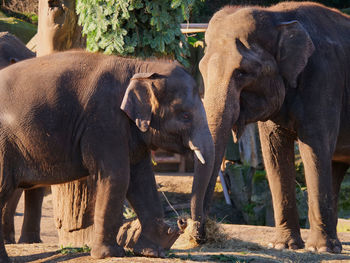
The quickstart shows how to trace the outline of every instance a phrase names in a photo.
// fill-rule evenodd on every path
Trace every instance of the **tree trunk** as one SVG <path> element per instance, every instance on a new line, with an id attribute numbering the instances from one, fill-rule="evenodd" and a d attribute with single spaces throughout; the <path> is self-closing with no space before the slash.
<path id="1" fill-rule="evenodd" d="M 90 245 L 93 235 L 93 227 L 94 207 L 95 203 L 94 199 L 95 187 L 95 182 L 94 177 L 91 176 L 81 181 L 76 181 L 64 184 L 51 186 L 52 192 L 55 224 L 58 231 L 59 241 L 59 245 L 68 246 L 68 245 L 77 246 Z"/>
<path id="2" fill-rule="evenodd" d="M 67 50 L 73 48 L 85 48 L 86 44 L 86 40 L 81 33 L 81 27 L 77 24 L 78 20 L 75 10 L 75 0 L 39 0 L 39 11 L 38 32 L 35 37 L 37 56 L 43 56 L 54 52 Z"/>
<path id="3" fill-rule="evenodd" d="M 88 179 L 52 186 L 53 205 L 55 225 L 58 231 L 59 241 L 59 245 L 71 245 L 76 246 L 89 245 L 93 230 L 94 199 L 95 181 L 93 177 L 89 177 Z M 75 0 L 65 0 L 61 1 L 49 0 L 39 0 L 39 10 L 38 33 L 30 42 L 31 48 L 35 50 L 38 56 L 43 56 L 54 52 L 67 50 L 73 48 L 85 48 L 86 44 L 86 39 L 82 37 L 81 31 L 81 27 L 77 25 L 78 17 L 75 11 Z"/>

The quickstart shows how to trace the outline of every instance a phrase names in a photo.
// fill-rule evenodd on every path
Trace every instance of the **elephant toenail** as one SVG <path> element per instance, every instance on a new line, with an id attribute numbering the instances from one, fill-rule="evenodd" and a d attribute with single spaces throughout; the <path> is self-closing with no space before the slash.
<path id="1" fill-rule="evenodd" d="M 311 252 L 315 252 L 316 251 L 315 247 L 311 246 L 306 249 Z"/>
<path id="2" fill-rule="evenodd" d="M 280 250 L 281 250 L 286 248 L 285 244 L 281 243 L 279 243 L 275 245 L 275 249 Z"/>
<path id="3" fill-rule="evenodd" d="M 337 253 L 337 254 L 341 253 L 342 249 L 341 247 L 337 246 L 335 246 L 333 250 L 333 253 Z"/>
<path id="4" fill-rule="evenodd" d="M 299 248 L 297 245 L 293 244 L 291 246 L 290 244 L 290 249 L 295 250 Z"/>
<path id="5" fill-rule="evenodd" d="M 269 249 L 274 248 L 274 247 L 273 243 L 269 243 L 268 246 Z"/>

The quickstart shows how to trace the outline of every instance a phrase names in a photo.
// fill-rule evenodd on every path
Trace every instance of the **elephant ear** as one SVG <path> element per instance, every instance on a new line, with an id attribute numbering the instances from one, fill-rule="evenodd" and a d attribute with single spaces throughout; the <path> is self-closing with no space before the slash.
<path id="1" fill-rule="evenodd" d="M 302 25 L 298 21 L 294 20 L 293 21 L 285 22 L 279 25 L 278 29 L 280 32 L 280 36 L 278 45 L 277 60 L 281 74 L 287 81 L 291 87 L 296 88 L 297 84 L 297 77 L 302 71 L 305 67 L 307 63 L 310 56 L 311 56 L 315 49 L 314 45 L 308 33 Z"/>
<path id="2" fill-rule="evenodd" d="M 150 124 L 152 112 L 152 101 L 154 101 L 154 95 L 151 87 L 152 85 L 152 80 L 158 77 L 158 73 L 136 73 L 131 79 L 128 87 L 125 94 L 120 108 L 125 112 L 130 119 L 134 121 L 136 125 L 142 132 L 146 132 L 148 129 Z"/>

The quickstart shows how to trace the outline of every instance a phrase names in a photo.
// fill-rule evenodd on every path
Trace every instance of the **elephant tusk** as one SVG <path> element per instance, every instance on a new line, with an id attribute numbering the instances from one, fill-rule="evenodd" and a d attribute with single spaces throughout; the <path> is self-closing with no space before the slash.
<path id="1" fill-rule="evenodd" d="M 205 164 L 205 161 L 200 151 L 198 150 L 194 150 L 194 152 L 197 157 L 202 164 Z"/>
<path id="2" fill-rule="evenodd" d="M 191 150 L 193 150 L 196 156 L 202 164 L 205 164 L 205 160 L 198 147 L 194 146 L 192 142 L 193 141 L 189 141 L 189 146 Z"/>

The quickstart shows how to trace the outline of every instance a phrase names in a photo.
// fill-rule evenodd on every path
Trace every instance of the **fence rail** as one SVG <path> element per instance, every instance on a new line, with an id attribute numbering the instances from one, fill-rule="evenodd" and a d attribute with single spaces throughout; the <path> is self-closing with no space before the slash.
<path id="1" fill-rule="evenodd" d="M 205 32 L 208 26 L 208 24 L 206 23 L 182 23 L 181 26 L 181 32 L 184 33 L 194 33 Z"/>

